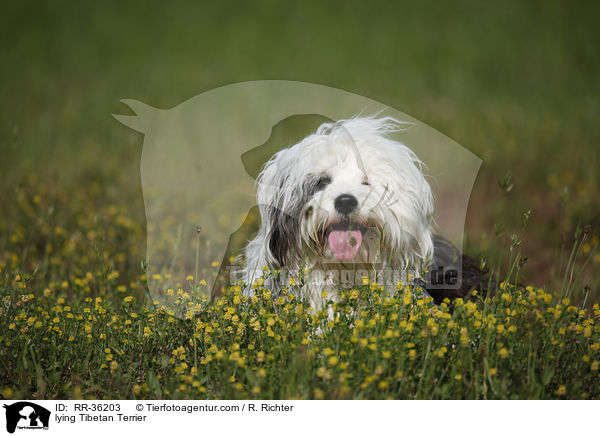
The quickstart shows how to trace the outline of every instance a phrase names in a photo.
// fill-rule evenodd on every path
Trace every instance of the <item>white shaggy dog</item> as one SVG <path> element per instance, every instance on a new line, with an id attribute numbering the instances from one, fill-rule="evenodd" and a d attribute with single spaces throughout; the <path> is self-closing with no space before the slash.
<path id="1" fill-rule="evenodd" d="M 262 223 L 257 235 L 246 247 L 244 277 L 246 283 L 253 283 L 268 270 L 279 270 L 286 279 L 281 285 L 287 285 L 289 278 L 302 296 L 308 296 L 313 307 L 320 308 L 322 291 L 326 290 L 334 299 L 342 278 L 353 280 L 357 273 L 388 271 L 417 274 L 431 263 L 434 251 L 434 239 L 432 231 L 433 199 L 430 187 L 423 173 L 423 164 L 408 147 L 389 138 L 389 134 L 402 129 L 402 123 L 390 117 L 359 117 L 319 126 L 317 131 L 292 147 L 279 151 L 265 165 L 258 179 L 258 202 Z"/>

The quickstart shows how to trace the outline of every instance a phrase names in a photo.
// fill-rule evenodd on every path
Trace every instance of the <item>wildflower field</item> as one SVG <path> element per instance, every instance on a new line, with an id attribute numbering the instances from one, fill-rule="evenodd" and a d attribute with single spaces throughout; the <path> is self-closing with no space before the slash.
<path id="1" fill-rule="evenodd" d="M 135 242 L 143 233 L 124 205 L 96 204 L 91 213 L 89 208 L 100 185 L 92 183 L 57 193 L 32 175 L 18 188 L 9 213 L 13 220 L 0 222 L 4 234 L 0 276 L 0 392 L 4 398 L 315 398 L 320 399 L 457 398 L 599 398 L 600 309 L 597 303 L 588 311 L 544 290 L 501 283 L 492 298 L 481 298 L 475 291 L 471 298 L 434 305 L 429 298 L 419 298 L 412 287 L 399 284 L 397 292 L 390 296 L 366 279 L 361 287 L 344 291 L 341 300 L 317 312 L 285 289 L 277 296 L 257 281 L 252 298 L 241 295 L 240 286 L 229 288 L 222 297 L 212 302 L 203 299 L 205 283 L 190 277 L 181 288 L 165 290 L 188 315 L 184 320 L 174 318 L 174 312 L 157 301 L 148 300 L 144 274 Z"/>
<path id="2" fill-rule="evenodd" d="M 246 398 L 392 399 L 598 399 L 600 395 L 600 264 L 599 237 L 600 169 L 599 7 L 597 3 L 527 2 L 431 4 L 426 7 L 409 2 L 376 7 L 364 2 L 241 5 L 233 10 L 225 4 L 147 2 L 145 7 L 109 1 L 94 4 L 21 2 L 4 5 L 0 20 L 0 96 L 0 399 Z M 146 271 L 146 228 L 139 167 L 143 137 L 116 122 L 109 114 L 127 112 L 118 100 L 130 97 L 160 108 L 172 107 L 197 94 L 230 83 L 268 78 L 311 82 L 347 90 L 397 108 L 445 134 L 483 159 L 465 221 L 465 251 L 488 269 L 498 284 L 489 297 L 475 291 L 469 298 L 435 305 L 401 283 L 393 296 L 366 280 L 360 287 L 344 290 L 342 299 L 317 312 L 288 291 L 278 295 L 258 282 L 253 297 L 247 299 L 236 286 L 214 301 L 207 301 L 202 274 L 216 274 L 222 259 L 211 259 L 213 268 L 163 291 L 174 305 L 168 307 L 148 294 Z M 215 216 L 227 218 L 227 210 L 215 210 Z"/>

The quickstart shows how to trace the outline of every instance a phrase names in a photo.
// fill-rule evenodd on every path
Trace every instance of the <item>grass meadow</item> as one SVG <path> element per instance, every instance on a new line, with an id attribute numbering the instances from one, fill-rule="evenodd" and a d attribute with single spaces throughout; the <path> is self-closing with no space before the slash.
<path id="1" fill-rule="evenodd" d="M 593 2 L 409 3 L 314 2 L 291 5 L 262 1 L 247 4 L 157 3 L 37 3 L 24 1 L 0 5 L 0 292 L 0 397 L 7 399 L 120 398 L 509 399 L 597 399 L 600 395 L 600 284 L 599 215 L 600 185 L 600 54 L 599 5 Z M 206 301 L 201 276 L 165 292 L 190 316 L 179 320 L 168 307 L 148 297 L 145 258 L 146 225 L 139 168 L 143 137 L 113 120 L 111 113 L 128 113 L 118 100 L 129 97 L 166 109 L 202 92 L 230 83 L 260 79 L 283 79 L 317 83 L 344 89 L 390 105 L 437 129 L 482 158 L 484 162 L 474 187 L 465 225 L 465 251 L 488 268 L 498 283 L 494 295 L 486 298 L 476 292 L 468 299 L 435 305 L 402 283 L 392 296 L 367 280 L 357 288 L 344 290 L 342 301 L 328 303 L 336 316 L 314 310 L 288 291 L 276 296 L 259 282 L 251 299 L 234 286 L 216 301 Z"/>

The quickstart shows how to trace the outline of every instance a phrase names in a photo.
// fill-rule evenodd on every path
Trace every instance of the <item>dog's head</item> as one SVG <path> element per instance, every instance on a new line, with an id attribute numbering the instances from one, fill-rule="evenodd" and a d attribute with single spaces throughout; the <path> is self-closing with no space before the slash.
<path id="1" fill-rule="evenodd" d="M 422 172 L 422 163 L 408 147 L 389 138 L 390 134 L 401 129 L 401 123 L 393 119 L 369 117 L 324 124 L 316 132 L 295 145 L 276 153 L 265 166 L 259 177 L 258 202 L 260 207 L 268 261 L 279 266 L 299 265 L 306 262 L 319 263 L 385 263 L 403 267 L 423 265 L 432 255 L 431 226 L 433 211 L 432 191 Z"/>

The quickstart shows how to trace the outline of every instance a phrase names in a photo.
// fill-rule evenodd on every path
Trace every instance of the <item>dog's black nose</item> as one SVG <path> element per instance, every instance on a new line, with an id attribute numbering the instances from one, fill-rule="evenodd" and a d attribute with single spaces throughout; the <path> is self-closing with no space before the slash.
<path id="1" fill-rule="evenodd" d="M 347 215 L 351 213 L 355 209 L 358 204 L 357 199 L 353 196 L 349 194 L 342 194 L 337 197 L 334 202 L 334 206 L 336 210 L 342 214 Z"/>

